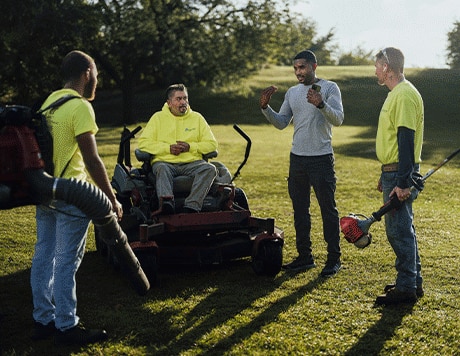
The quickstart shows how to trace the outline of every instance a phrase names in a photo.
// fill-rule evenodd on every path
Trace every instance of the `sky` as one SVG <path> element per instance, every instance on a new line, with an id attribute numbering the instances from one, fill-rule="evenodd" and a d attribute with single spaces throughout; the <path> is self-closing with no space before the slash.
<path id="1" fill-rule="evenodd" d="M 297 0 L 296 4 L 291 7 L 292 10 L 315 22 L 317 26 L 317 32 L 320 37 L 327 34 L 330 29 L 334 28 L 336 42 L 342 51 L 347 52 L 360 47 L 367 51 L 377 52 L 381 49 L 387 47 L 398 47 L 405 56 L 405 68 L 412 68 L 416 67 L 425 68 L 448 68 L 446 62 L 447 35 L 454 27 L 454 23 L 460 20 L 460 2 L 456 0 L 332 0 Z"/>

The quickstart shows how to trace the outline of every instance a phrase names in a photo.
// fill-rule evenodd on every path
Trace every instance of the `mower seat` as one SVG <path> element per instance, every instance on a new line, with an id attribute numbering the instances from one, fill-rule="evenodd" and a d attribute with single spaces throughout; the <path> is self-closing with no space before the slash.
<path id="1" fill-rule="evenodd" d="M 149 183 L 155 186 L 156 179 L 152 171 L 151 161 L 153 157 L 153 155 L 147 152 L 135 149 L 135 155 L 138 161 L 142 162 L 142 167 L 146 173 L 148 178 Z M 188 176 L 178 176 L 173 179 L 173 195 L 189 194 L 193 183 L 193 178 Z M 214 183 L 231 184 L 231 175 L 227 168 L 220 162 L 212 162 L 216 167 L 218 171 L 218 175 Z M 218 153 L 217 151 L 213 151 L 203 155 L 203 160 L 208 161 L 212 158 L 217 157 Z"/>

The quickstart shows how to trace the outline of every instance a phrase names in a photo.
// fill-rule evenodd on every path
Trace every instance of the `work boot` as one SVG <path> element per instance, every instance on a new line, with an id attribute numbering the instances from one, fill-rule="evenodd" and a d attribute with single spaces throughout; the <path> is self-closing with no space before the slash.
<path id="1" fill-rule="evenodd" d="M 78 324 L 72 328 L 65 331 L 57 330 L 55 337 L 55 345 L 84 345 L 103 341 L 107 340 L 108 336 L 106 330 L 94 329 L 88 329 L 84 328 L 81 324 Z"/>
<path id="2" fill-rule="evenodd" d="M 182 213 L 188 214 L 195 213 L 199 213 L 199 211 L 189 207 L 185 207 L 185 205 L 182 210 Z"/>
<path id="3" fill-rule="evenodd" d="M 417 286 L 416 289 L 416 294 L 417 298 L 420 298 L 424 296 L 424 290 L 422 286 Z M 396 288 L 396 284 L 389 284 L 385 286 L 384 291 L 386 293 L 391 290 L 395 288 Z"/>
<path id="4" fill-rule="evenodd" d="M 415 291 L 401 291 L 395 288 L 389 290 L 386 294 L 378 296 L 376 299 L 375 304 L 380 305 L 387 305 L 405 303 L 415 303 L 417 300 L 417 296 Z"/>
<path id="5" fill-rule="evenodd" d="M 39 322 L 34 322 L 34 326 L 33 333 L 31 336 L 31 339 L 36 341 L 40 340 L 44 340 L 49 338 L 58 330 L 55 328 L 55 324 L 54 321 L 52 321 L 45 325 Z"/>
<path id="6" fill-rule="evenodd" d="M 163 202 L 161 210 L 162 214 L 166 215 L 170 215 L 175 213 L 175 210 L 174 203 L 170 201 L 165 201 L 167 202 Z"/>

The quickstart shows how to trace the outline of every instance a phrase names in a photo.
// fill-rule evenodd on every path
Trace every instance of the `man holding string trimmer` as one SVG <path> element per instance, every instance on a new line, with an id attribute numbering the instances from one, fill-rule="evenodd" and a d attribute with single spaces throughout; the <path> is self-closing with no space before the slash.
<path id="1" fill-rule="evenodd" d="M 385 224 L 387 237 L 396 255 L 395 265 L 397 273 L 396 282 L 385 287 L 385 294 L 377 297 L 376 304 L 385 305 L 403 303 L 412 303 L 424 294 L 422 286 L 421 265 L 415 229 L 413 222 L 412 204 L 418 195 L 418 191 L 409 189 L 412 185 L 411 176 L 414 172 L 418 172 L 422 149 L 424 122 L 424 110 L 422 97 L 415 87 L 404 78 L 404 54 L 398 49 L 389 46 L 376 54 L 375 71 L 379 85 L 387 87 L 390 91 L 383 105 L 380 113 L 376 141 L 376 155 L 382 166 L 382 171 L 378 186 L 378 190 L 383 193 L 383 199 L 385 203 L 392 199 L 398 199 L 402 204 L 400 208 L 396 209 L 385 215 Z"/>

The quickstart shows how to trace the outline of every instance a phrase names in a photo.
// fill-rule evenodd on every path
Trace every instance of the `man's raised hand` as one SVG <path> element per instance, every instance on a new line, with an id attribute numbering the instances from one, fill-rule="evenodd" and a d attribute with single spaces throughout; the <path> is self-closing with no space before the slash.
<path id="1" fill-rule="evenodd" d="M 266 109 L 272 96 L 274 92 L 276 92 L 278 88 L 274 86 L 270 86 L 270 87 L 264 89 L 261 93 L 261 95 L 259 101 L 260 106 L 262 109 Z"/>

